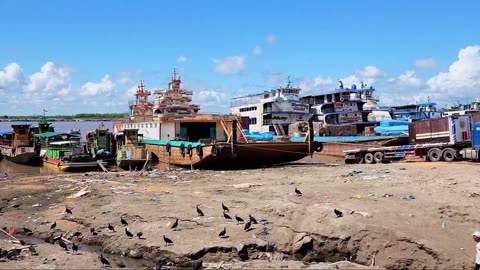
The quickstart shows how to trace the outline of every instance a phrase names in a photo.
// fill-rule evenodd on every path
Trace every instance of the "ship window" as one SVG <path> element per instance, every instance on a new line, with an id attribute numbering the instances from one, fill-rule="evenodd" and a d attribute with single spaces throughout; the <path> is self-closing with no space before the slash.
<path id="1" fill-rule="evenodd" d="M 22 135 L 26 134 L 26 130 L 19 130 L 19 134 Z"/>
<path id="2" fill-rule="evenodd" d="M 155 128 L 159 127 L 158 126 L 158 124 L 155 124 Z"/>
<path id="3" fill-rule="evenodd" d="M 153 128 L 153 124 L 150 124 L 150 128 Z"/>
<path id="4" fill-rule="evenodd" d="M 250 117 L 250 125 L 254 125 L 257 124 L 257 118 L 256 117 L 252 117 L 251 119 Z"/>

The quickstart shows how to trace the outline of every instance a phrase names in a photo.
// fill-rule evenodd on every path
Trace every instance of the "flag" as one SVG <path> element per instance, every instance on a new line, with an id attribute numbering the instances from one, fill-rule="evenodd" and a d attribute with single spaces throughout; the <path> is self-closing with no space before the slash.
<path id="1" fill-rule="evenodd" d="M 48 112 L 48 110 L 44 107 L 43 109 L 44 113 Z"/>

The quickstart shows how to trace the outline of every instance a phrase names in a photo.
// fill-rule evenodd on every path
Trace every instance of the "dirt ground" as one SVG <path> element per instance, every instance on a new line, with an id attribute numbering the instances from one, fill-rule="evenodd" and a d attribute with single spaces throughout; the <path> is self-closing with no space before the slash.
<path id="1" fill-rule="evenodd" d="M 201 259 L 207 267 L 228 269 L 241 268 L 292 268 L 327 269 L 356 267 L 345 261 L 389 269 L 469 269 L 473 267 L 475 251 L 471 234 L 480 228 L 480 183 L 478 179 L 480 168 L 476 163 L 433 163 L 427 162 L 357 165 L 313 161 L 263 169 L 235 171 L 196 171 L 182 170 L 166 172 L 154 170 L 142 175 L 138 172 L 120 172 L 77 174 L 56 174 L 36 176 L 9 176 L 0 182 L 0 227 L 17 228 L 15 237 L 36 244 L 36 256 L 26 249 L 14 260 L 0 258 L 0 268 L 100 268 L 99 253 L 103 254 L 113 265 L 122 262 L 129 267 L 151 266 L 160 261 L 165 265 L 188 266 Z M 79 256 L 63 250 L 59 245 L 46 244 L 43 240 L 51 235 L 61 235 L 80 246 Z M 247 221 L 250 213 L 259 222 L 246 231 L 243 224 L 236 225 L 235 214 Z M 0 248 L 7 249 L 17 246 L 2 232 Z M 66 198 L 86 187 L 90 192 L 79 198 Z M 224 219 L 221 203 L 226 204 L 233 221 Z M 30 228 L 34 235 L 26 238 L 22 227 Z M 169 229 L 177 217 L 179 221 L 178 230 Z M 126 227 L 135 235 L 130 240 L 125 234 Z M 173 241 L 173 245 L 165 246 L 164 235 Z M 343 211 L 343 217 L 337 218 L 333 209 Z M 73 215 L 65 214 L 65 205 L 72 209 Z M 204 212 L 204 216 L 197 216 L 196 205 Z M 82 233 L 81 239 L 70 236 L 77 231 Z M 129 223 L 125 227 L 120 222 L 121 215 Z M 224 227 L 227 238 L 217 236 Z M 295 186 L 302 192 L 302 197 L 295 194 Z M 116 228 L 112 233 L 107 227 L 109 223 Z M 136 237 L 136 232 L 143 232 L 142 240 Z M 57 225 L 55 229 L 49 229 L 54 221 Z M 42 207 L 31 207 L 38 202 Z M 96 236 L 89 231 L 94 227 Z"/>

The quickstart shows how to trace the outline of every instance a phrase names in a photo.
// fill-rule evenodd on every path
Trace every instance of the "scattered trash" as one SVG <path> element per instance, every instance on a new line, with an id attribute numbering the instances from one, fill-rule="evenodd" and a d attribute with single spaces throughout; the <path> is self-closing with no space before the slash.
<path id="1" fill-rule="evenodd" d="M 388 197 L 392 197 L 395 195 L 392 194 L 387 193 L 383 194 L 383 197 L 390 198 Z"/>
<path id="2" fill-rule="evenodd" d="M 352 197 L 353 198 L 360 199 L 363 197 L 359 194 L 357 194 Z"/>
<path id="3" fill-rule="evenodd" d="M 153 197 L 152 200 L 156 202 L 159 201 L 158 197 Z"/>
<path id="4" fill-rule="evenodd" d="M 34 204 L 33 203 L 32 208 L 37 208 L 42 207 L 44 206 L 40 203 L 35 203 L 37 204 Z"/>
<path id="5" fill-rule="evenodd" d="M 442 221 L 441 229 L 442 227 L 442 229 L 446 229 L 446 225 L 445 221 Z"/>
<path id="6" fill-rule="evenodd" d="M 330 199 L 327 199 L 323 201 L 323 203 L 328 205 L 333 203 L 334 202 Z"/>
<path id="7" fill-rule="evenodd" d="M 479 197 L 480 195 L 480 194 L 479 194 L 475 192 L 471 193 L 467 196 L 471 198 L 475 197 Z"/>
<path id="8" fill-rule="evenodd" d="M 406 168 L 402 167 L 400 168 L 398 169 L 400 170 L 406 170 Z"/>
<path id="9" fill-rule="evenodd" d="M 410 196 L 404 196 L 400 197 L 400 199 L 405 200 L 413 200 L 417 198 L 413 195 L 408 195 Z"/>
<path id="10" fill-rule="evenodd" d="M 363 173 L 363 171 L 359 169 L 354 169 L 353 172 L 354 174 L 358 174 Z"/>
<path id="11" fill-rule="evenodd" d="M 66 197 L 69 198 L 78 198 L 83 196 L 91 192 L 91 191 L 87 185 L 86 187 L 85 187 L 78 192 L 72 195 Z"/>

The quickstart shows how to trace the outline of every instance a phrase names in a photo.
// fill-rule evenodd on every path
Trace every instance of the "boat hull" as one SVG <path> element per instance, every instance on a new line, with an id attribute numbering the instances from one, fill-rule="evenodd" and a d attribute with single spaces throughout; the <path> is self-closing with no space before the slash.
<path id="1" fill-rule="evenodd" d="M 267 142 L 263 143 L 243 143 L 234 145 L 236 151 L 232 151 L 232 145 L 225 143 L 201 146 L 201 153 L 194 147 L 189 155 L 185 150 L 184 155 L 179 147 L 172 147 L 168 153 L 165 145 L 147 145 L 147 150 L 152 153 L 152 162 L 158 161 L 160 165 L 167 166 L 171 165 L 190 168 L 201 169 L 229 169 L 258 168 L 271 166 L 275 164 L 293 162 L 304 158 L 310 155 L 313 150 L 318 148 L 310 147 L 308 142 Z"/>
<path id="2" fill-rule="evenodd" d="M 147 159 L 137 159 L 133 160 L 118 160 L 117 162 L 117 166 L 125 170 L 141 170 L 147 161 Z"/>
<path id="3" fill-rule="evenodd" d="M 8 146 L 1 146 L 0 149 L 1 154 L 6 160 L 19 164 L 28 165 L 33 165 L 36 154 L 35 156 L 34 148 L 32 147 L 21 147 L 15 148 Z"/>
<path id="4" fill-rule="evenodd" d="M 97 161 L 74 162 L 65 162 L 57 159 L 49 158 L 45 157 L 43 160 L 43 166 L 50 169 L 61 171 L 75 172 L 84 171 L 95 171 L 99 169 L 99 165 Z M 106 166 L 108 162 L 102 162 L 101 161 L 102 165 Z"/>

